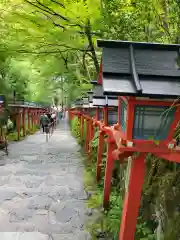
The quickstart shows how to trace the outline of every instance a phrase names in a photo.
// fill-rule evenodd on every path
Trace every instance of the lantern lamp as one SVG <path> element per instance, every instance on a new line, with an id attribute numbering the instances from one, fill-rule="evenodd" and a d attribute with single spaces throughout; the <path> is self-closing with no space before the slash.
<path id="1" fill-rule="evenodd" d="M 178 104 L 178 99 L 180 95 L 180 71 L 178 66 L 177 59 L 179 56 L 180 45 L 171 45 L 151 43 L 143 43 L 119 41 L 108 41 L 98 40 L 98 46 L 103 48 L 102 59 L 102 81 L 103 93 L 106 95 L 114 95 L 118 96 L 119 119 L 119 123 L 121 130 L 122 138 L 132 141 L 142 141 L 157 140 L 166 142 L 172 140 L 176 125 L 178 121 L 178 113 L 179 109 Z"/>
<path id="2" fill-rule="evenodd" d="M 90 117 L 94 117 L 96 113 L 96 107 L 94 107 L 92 103 L 89 103 L 89 115 Z"/>
<path id="3" fill-rule="evenodd" d="M 87 92 L 88 94 L 88 99 L 89 103 L 92 103 L 93 101 L 93 91 L 89 91 Z"/>
<path id="4" fill-rule="evenodd" d="M 77 99 L 72 103 L 71 108 L 75 108 L 80 109 L 82 106 L 82 100 L 81 99 Z"/>
<path id="5" fill-rule="evenodd" d="M 109 95 L 110 96 L 104 95 L 103 94 L 103 90 L 102 85 L 98 84 L 96 84 L 94 88 L 93 103 L 94 106 L 100 107 L 107 108 L 107 123 L 108 125 L 112 125 L 118 122 L 118 100 L 117 96 L 113 96 Z M 100 118 L 102 117 L 102 114 L 100 112 L 101 116 L 98 117 Z"/>
<path id="6" fill-rule="evenodd" d="M 107 102 L 108 108 L 108 124 L 109 126 L 113 126 L 114 124 L 118 123 L 118 100 L 117 96 L 108 96 L 106 95 Z"/>
<path id="7" fill-rule="evenodd" d="M 97 83 L 98 82 L 93 82 L 94 85 L 93 90 L 93 94 L 94 92 L 93 96 L 92 101 L 93 99 L 93 106 L 101 107 L 105 107 L 106 105 L 106 98 L 103 93 L 102 87 L 103 86 Z"/>
<path id="8" fill-rule="evenodd" d="M 89 108 L 89 100 L 88 96 L 84 96 L 83 98 L 82 96 L 83 108 Z"/>

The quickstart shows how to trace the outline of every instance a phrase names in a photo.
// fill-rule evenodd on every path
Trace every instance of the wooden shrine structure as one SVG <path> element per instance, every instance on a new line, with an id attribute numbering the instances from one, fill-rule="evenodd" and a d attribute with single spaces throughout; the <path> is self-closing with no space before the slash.
<path id="1" fill-rule="evenodd" d="M 103 93 L 107 95 L 112 94 L 118 96 L 118 115 L 119 117 L 118 124 L 106 130 L 109 136 L 108 149 L 109 149 L 106 166 L 104 193 L 104 206 L 108 206 L 112 173 L 115 159 L 122 163 L 127 160 L 127 156 L 131 156 L 131 164 L 128 189 L 124 197 L 124 204 L 119 237 L 120 240 L 133 240 L 135 235 L 136 225 L 141 198 L 142 187 L 145 175 L 145 158 L 147 153 L 151 153 L 161 158 L 176 162 L 180 162 L 180 152 L 173 137 L 177 125 L 180 119 L 179 97 L 180 93 L 180 70 L 178 63 L 180 45 L 172 45 L 115 41 L 108 41 L 98 40 L 98 46 L 103 48 L 101 72 L 102 80 Z"/>
<path id="2" fill-rule="evenodd" d="M 21 126 L 22 126 L 23 136 L 27 135 L 26 134 L 26 115 L 27 117 L 28 125 L 28 129 L 29 131 L 35 127 L 35 126 L 40 124 L 40 115 L 45 111 L 50 110 L 51 106 L 46 104 L 34 102 L 29 102 L 22 100 L 9 100 L 8 103 L 8 108 L 12 114 L 13 117 L 15 118 L 17 131 L 18 135 L 18 139 L 20 139 Z"/>
<path id="3" fill-rule="evenodd" d="M 145 174 L 145 160 L 147 153 L 151 153 L 158 157 L 170 161 L 180 163 L 180 151 L 174 136 L 175 131 L 180 119 L 180 72 L 179 59 L 180 45 L 172 45 L 152 43 L 145 43 L 118 41 L 108 41 L 98 40 L 98 46 L 102 48 L 102 59 L 97 83 L 93 81 L 93 88 L 90 92 L 89 100 L 96 109 L 96 113 L 94 117 L 85 112 L 80 108 L 72 114 L 78 115 L 81 120 L 81 130 L 84 129 L 84 118 L 87 124 L 86 150 L 89 154 L 91 151 L 89 144 L 93 137 L 95 127 L 99 127 L 99 133 L 97 163 L 96 169 L 97 173 L 97 180 L 99 181 L 101 174 L 102 156 L 104 136 L 108 136 L 107 141 L 107 156 L 104 183 L 104 193 L 103 205 L 106 209 L 109 204 L 112 174 L 115 161 L 119 161 L 119 164 L 130 162 L 129 182 L 127 190 L 124 197 L 124 202 L 123 211 L 120 229 L 119 240 L 133 240 L 135 235 L 137 218 L 141 199 L 141 195 Z M 113 109 L 116 115 L 112 122 L 108 122 L 108 111 L 111 105 L 116 108 Z M 100 109 L 102 109 L 103 115 L 99 116 Z"/>

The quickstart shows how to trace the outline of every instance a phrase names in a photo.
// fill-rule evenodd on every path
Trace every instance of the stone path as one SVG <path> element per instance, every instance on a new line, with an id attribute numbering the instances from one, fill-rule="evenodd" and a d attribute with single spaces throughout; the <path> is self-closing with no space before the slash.
<path id="1" fill-rule="evenodd" d="M 75 140 L 70 134 L 67 124 L 64 119 L 47 144 L 45 140 L 45 135 L 39 132 L 31 136 L 20 142 L 12 143 L 9 147 L 10 152 L 8 157 L 4 157 L 0 156 L 0 222 L 0 239 L 5 240 L 81 240 L 91 239 L 84 229 L 86 211 L 85 202 L 87 195 L 84 190 L 83 183 L 83 164 L 78 150 L 79 148 Z"/>

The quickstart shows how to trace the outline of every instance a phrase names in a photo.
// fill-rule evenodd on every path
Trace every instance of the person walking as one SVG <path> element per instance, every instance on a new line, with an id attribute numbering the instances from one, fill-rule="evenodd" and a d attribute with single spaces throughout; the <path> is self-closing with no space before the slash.
<path id="1" fill-rule="evenodd" d="M 44 133 L 48 127 L 48 126 L 50 122 L 50 120 L 45 112 L 44 112 L 42 116 L 41 114 L 40 121 L 40 125 L 42 126 L 43 132 Z"/>

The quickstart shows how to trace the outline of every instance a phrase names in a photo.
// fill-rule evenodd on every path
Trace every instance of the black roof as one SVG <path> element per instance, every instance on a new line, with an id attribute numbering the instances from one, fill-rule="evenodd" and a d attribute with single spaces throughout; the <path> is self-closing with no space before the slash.
<path id="1" fill-rule="evenodd" d="M 97 85 L 98 84 L 97 80 L 92 80 L 94 81 L 91 81 L 92 86 L 93 85 Z"/>
<path id="2" fill-rule="evenodd" d="M 180 95 L 180 65 L 178 64 L 180 61 L 180 45 L 170 44 L 148 43 L 117 41 L 108 41 L 98 40 L 97 42 L 99 47 L 103 47 L 102 61 L 103 81 L 103 93 L 109 95 L 126 95 L 143 96 L 158 97 L 175 98 Z"/>
<path id="3" fill-rule="evenodd" d="M 74 103 L 76 105 L 82 105 L 83 104 L 82 99 L 79 98 L 75 100 Z"/>
<path id="4" fill-rule="evenodd" d="M 104 96 L 102 85 L 98 84 L 94 86 L 93 89 L 93 98 L 105 98 L 105 94 Z M 108 95 L 108 98 L 111 99 L 117 99 L 117 96 L 114 96 Z"/>

